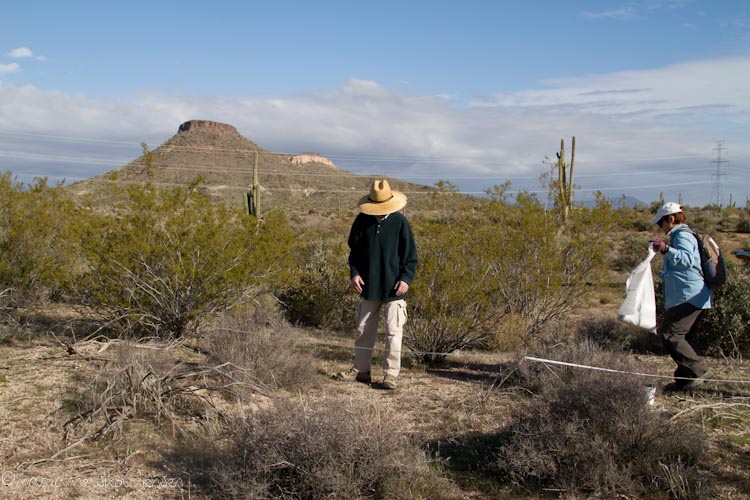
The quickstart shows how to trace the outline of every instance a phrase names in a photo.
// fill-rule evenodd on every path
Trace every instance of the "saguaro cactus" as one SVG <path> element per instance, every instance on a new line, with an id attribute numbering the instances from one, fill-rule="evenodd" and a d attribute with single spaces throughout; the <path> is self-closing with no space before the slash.
<path id="1" fill-rule="evenodd" d="M 571 159 L 570 164 L 565 163 L 565 148 L 563 138 L 561 141 L 560 151 L 557 155 L 558 161 L 558 201 L 562 211 L 564 220 L 568 219 L 569 212 L 572 208 L 573 190 L 573 176 L 575 156 L 575 147 L 576 143 L 575 136 L 572 137 Z"/>
<path id="2" fill-rule="evenodd" d="M 260 189 L 258 181 L 258 154 L 256 150 L 254 158 L 253 177 L 253 183 L 250 191 L 246 193 L 245 206 L 249 214 L 259 219 L 260 207 Z"/>

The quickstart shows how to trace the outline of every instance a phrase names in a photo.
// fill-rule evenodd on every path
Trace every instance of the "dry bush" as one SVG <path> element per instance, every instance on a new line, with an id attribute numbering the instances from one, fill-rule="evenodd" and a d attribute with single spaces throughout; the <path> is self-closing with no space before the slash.
<path id="1" fill-rule="evenodd" d="M 64 424 L 63 444 L 67 445 L 55 457 L 86 441 L 122 437 L 128 424 L 135 419 L 145 419 L 159 426 L 167 424 L 174 435 L 185 434 L 190 430 L 186 424 L 196 422 L 213 426 L 215 422 L 229 420 L 228 412 L 222 407 L 220 395 L 238 397 L 251 391 L 269 396 L 274 395 L 260 383 L 234 379 L 231 371 L 236 368 L 228 363 L 215 366 L 183 360 L 176 346 L 159 347 L 153 344 L 137 344 L 115 341 L 108 344 L 103 357 L 87 357 L 99 365 L 91 378 L 81 374 L 74 392 L 68 402 L 75 414 Z"/>
<path id="2" fill-rule="evenodd" d="M 572 338 L 562 338 L 558 336 L 559 341 L 555 343 L 539 343 L 526 353 L 530 357 L 545 359 L 566 363 L 583 365 L 622 371 L 639 371 L 633 360 L 622 351 L 602 349 L 597 343 L 590 340 L 576 340 Z M 532 361 L 522 358 L 506 383 L 515 386 L 521 387 L 533 393 L 538 393 L 551 388 L 570 383 L 575 377 L 579 375 L 582 369 L 578 368 Z"/>
<path id="3" fill-rule="evenodd" d="M 591 341 L 600 348 L 607 350 L 626 351 L 642 353 L 664 353 L 660 338 L 654 334 L 617 320 L 611 317 L 595 316 L 587 316 L 580 321 L 576 330 L 576 337 L 581 340 Z"/>
<path id="4" fill-rule="evenodd" d="M 526 488 L 551 489 L 574 494 L 597 495 L 640 495 L 663 491 L 683 499 L 700 498 L 702 486 L 695 472 L 695 466 L 704 454 L 705 446 L 699 429 L 687 428 L 688 423 L 667 421 L 647 405 L 643 382 L 636 377 L 591 371 L 576 370 L 546 386 L 543 392 L 515 410 L 512 424 L 505 429 L 506 440 L 497 453 L 498 472 L 516 485 Z"/>
<path id="5" fill-rule="evenodd" d="M 226 314 L 215 321 L 208 330 L 204 340 L 205 348 L 212 362 L 220 365 L 230 363 L 234 368 L 228 368 L 228 372 L 237 380 L 251 382 L 259 381 L 265 385 L 289 390 L 307 384 L 316 374 L 314 358 L 308 346 L 301 344 L 299 332 L 278 315 L 268 315 L 263 310 L 241 316 Z"/>
<path id="6" fill-rule="evenodd" d="M 195 442 L 177 451 L 176 457 L 186 465 L 192 483 L 203 489 L 207 497 L 217 499 L 275 498 L 293 499 L 362 499 L 366 498 L 433 499 L 450 498 L 454 487 L 439 475 L 426 453 L 402 430 L 405 423 L 371 403 L 358 406 L 338 404 L 323 406 L 286 402 L 270 410 L 236 421 L 228 431 L 228 441 Z"/>

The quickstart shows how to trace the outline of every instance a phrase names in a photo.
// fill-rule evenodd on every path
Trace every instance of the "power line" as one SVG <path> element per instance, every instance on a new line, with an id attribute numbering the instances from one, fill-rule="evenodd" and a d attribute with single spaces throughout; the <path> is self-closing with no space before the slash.
<path id="1" fill-rule="evenodd" d="M 713 150 L 715 153 L 715 157 L 710 163 L 715 166 L 715 170 L 712 176 L 715 182 L 712 194 L 712 203 L 722 208 L 724 204 L 723 187 L 724 178 L 728 175 L 724 169 L 724 163 L 729 163 L 728 160 L 722 158 L 722 153 L 727 150 L 722 141 L 717 141 L 717 145 Z"/>
<path id="2" fill-rule="evenodd" d="M 674 187 L 693 185 L 704 185 L 711 182 L 707 181 L 684 182 L 682 183 L 643 185 L 637 186 L 581 188 L 575 190 L 579 192 L 615 191 L 620 190 L 653 188 Z M 354 193 L 354 190 L 335 190 L 311 188 L 280 188 L 262 187 L 262 191 L 292 192 L 310 194 L 329 194 Z M 219 186 L 201 186 L 199 183 L 198 187 L 204 187 L 210 189 L 232 190 L 247 191 L 248 187 L 223 185 Z M 135 185 L 146 183 L 143 181 L 136 181 L 105 179 L 100 179 L 101 182 L 116 184 Z M 537 190 L 511 190 L 503 192 L 510 195 L 524 193 L 537 194 L 549 192 L 545 189 Z M 150 182 L 150 184 L 156 186 L 185 187 L 185 183 Z M 415 195 L 418 194 L 432 194 L 440 192 L 432 188 L 430 190 L 422 191 L 404 191 L 405 194 Z M 485 195 L 487 191 L 460 191 L 455 194 Z"/>
<path id="3" fill-rule="evenodd" d="M 515 164 L 501 161 L 485 160 L 473 160 L 462 158 L 431 158 L 341 155 L 322 155 L 318 153 L 278 153 L 257 150 L 258 155 L 288 158 L 304 154 L 317 155 L 327 159 L 345 159 L 349 160 L 424 163 L 446 163 L 462 161 L 470 161 L 477 164 L 514 166 Z M 124 166 L 128 165 L 145 166 L 142 159 L 130 160 L 115 160 L 81 156 L 59 155 L 50 155 L 13 151 L 0 151 L 0 157 L 13 158 L 29 161 L 47 161 L 108 166 Z M 706 171 L 713 167 L 637 171 L 579 174 L 577 178 L 584 179 L 624 176 L 660 175 Z M 256 150 L 246 149 L 208 148 L 192 146 L 162 145 L 150 152 L 162 154 L 177 150 L 208 152 L 212 154 L 241 153 L 237 162 L 250 160 L 242 157 L 256 154 Z M 168 170 L 182 170 L 202 172 L 209 174 L 238 173 L 250 175 L 249 168 L 232 168 L 215 169 L 209 166 L 192 165 L 183 163 L 159 167 L 157 158 L 154 166 Z M 576 188 L 577 192 L 588 192 L 671 187 L 704 184 L 707 182 L 693 182 L 677 183 L 642 186 Z M 540 175 L 526 176 L 507 176 L 497 173 L 489 175 L 466 175 L 462 176 L 448 175 L 453 180 L 482 180 L 493 182 L 499 178 L 512 181 L 538 179 Z M 306 172 L 303 167 L 293 174 L 299 177 L 347 177 L 352 176 L 371 177 L 388 176 L 383 173 L 369 174 L 343 171 L 339 172 Z M 651 162 L 702 157 L 698 155 L 680 155 L 642 158 L 607 159 L 595 163 L 626 163 Z M 713 176 L 716 181 L 716 190 L 717 198 L 721 198 L 721 182 L 726 174 L 723 170 L 723 164 L 728 161 L 721 158 L 722 151 L 727 149 L 720 144 L 715 150 L 718 158 L 710 162 L 717 168 Z M 17 133 L 16 135 L 48 138 L 70 142 L 90 142 L 94 143 L 131 144 L 125 142 L 36 134 Z M 402 172 L 394 173 L 404 179 L 436 179 L 447 173 L 406 175 Z M 267 170 L 260 173 L 267 176 L 291 174 L 287 171 Z M 74 180 L 84 180 L 88 178 L 54 175 L 50 177 Z M 485 194 L 487 191 L 475 192 L 462 192 L 462 194 Z M 162 183 L 161 185 L 182 186 L 178 183 Z M 541 193 L 547 190 L 525 191 L 531 193 Z M 508 194 L 518 193 L 523 191 L 513 191 Z M 273 188 L 278 191 L 286 188 Z M 579 164 L 587 163 L 579 160 Z"/>
<path id="4" fill-rule="evenodd" d="M 87 142 L 92 143 L 117 144 L 131 146 L 140 146 L 140 143 L 125 141 L 120 141 L 101 139 L 95 139 L 89 138 L 61 136 L 57 135 L 33 133 L 17 132 L 12 132 L 2 131 L 0 135 L 5 135 L 27 137 L 39 137 L 61 141 L 74 142 Z"/>
<path id="5" fill-rule="evenodd" d="M 78 157 L 72 156 L 50 155 L 38 153 L 32 153 L 13 151 L 9 152 L 5 151 L 0 151 L 0 157 L 7 158 L 13 158 L 28 161 L 50 161 L 68 163 L 99 164 L 115 166 L 121 166 L 126 164 L 133 160 L 119 160 L 103 159 L 91 157 Z"/>
<path id="6" fill-rule="evenodd" d="M 30 161 L 54 161 L 68 163 L 81 163 L 97 165 L 118 166 L 125 166 L 131 164 L 142 166 L 144 164 L 142 160 L 112 160 L 89 157 L 81 157 L 19 152 L 6 152 L 0 151 L 0 157 L 20 159 Z M 587 174 L 579 174 L 576 178 L 607 177 L 641 175 L 656 175 L 660 174 L 694 172 L 709 170 L 714 167 L 701 167 L 697 168 L 684 168 L 664 170 L 658 170 L 635 172 L 631 171 Z M 231 168 L 223 168 L 219 170 L 208 166 L 203 167 L 185 164 L 171 164 L 167 166 L 159 166 L 157 161 L 155 166 L 159 168 L 189 170 L 215 170 L 221 172 L 237 172 L 248 173 L 249 169 Z M 357 174 L 353 172 L 333 173 L 314 173 L 301 171 L 294 174 L 296 175 L 314 177 L 340 177 L 352 175 L 368 175 L 366 174 Z M 497 177 L 497 173 L 493 175 L 450 176 L 454 179 L 469 180 L 490 180 Z M 411 179 L 434 179 L 441 175 L 412 174 L 404 177 Z M 538 175 L 532 176 L 511 176 L 502 178 L 509 179 L 538 179 Z M 288 175 L 290 172 L 270 171 L 262 171 L 263 175 Z"/>
<path id="7" fill-rule="evenodd" d="M 327 159 L 357 160 L 366 161 L 399 162 L 422 163 L 460 163 L 465 162 L 469 163 L 511 167 L 515 165 L 506 161 L 487 159 L 487 160 L 465 157 L 435 157 L 431 158 L 400 156 L 375 156 L 351 155 L 331 153 L 318 153 L 310 152 L 294 153 L 274 152 L 263 150 L 250 149 L 210 148 L 194 146 L 168 145 L 164 144 L 150 151 L 164 150 L 168 151 L 175 150 L 201 151 L 215 153 L 228 153 L 257 154 L 266 156 L 287 157 L 293 157 L 307 154 L 320 156 Z M 681 155 L 635 158 L 608 159 L 592 161 L 583 158 L 578 160 L 578 164 L 594 163 L 599 164 L 624 163 L 638 163 L 701 158 L 705 155 Z M 50 138 L 62 141 L 121 144 L 126 145 L 134 145 L 133 143 L 120 141 L 79 138 L 41 134 L 0 132 L 0 135 L 15 135 Z"/>

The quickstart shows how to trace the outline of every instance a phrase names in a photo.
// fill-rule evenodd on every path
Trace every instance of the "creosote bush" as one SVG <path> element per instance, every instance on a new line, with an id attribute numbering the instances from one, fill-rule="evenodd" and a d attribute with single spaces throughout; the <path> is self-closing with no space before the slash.
<path id="1" fill-rule="evenodd" d="M 325 407 L 304 402 L 278 402 L 275 408 L 237 419 L 230 430 L 228 441 L 185 442 L 185 448 L 178 451 L 182 458 L 190 461 L 191 481 L 204 489 L 210 499 L 274 498 L 303 499 L 419 499 L 426 498 L 437 499 L 450 498 L 454 490 L 451 484 L 440 476 L 426 454 L 402 429 L 404 424 L 396 416 L 372 404 L 353 405 L 339 404 Z"/>
<path id="2" fill-rule="evenodd" d="M 674 499 L 695 499 L 703 497 L 705 487 L 694 469 L 706 450 L 701 432 L 685 421 L 675 422 L 666 420 L 646 405 L 645 383 L 634 376 L 578 370 L 556 379 L 546 377 L 540 393 L 514 411 L 513 421 L 503 432 L 506 439 L 499 448 L 496 463 L 500 476 L 525 489 L 554 490 L 587 497 L 602 495 L 609 497 L 616 495 L 641 496 L 660 491 L 670 493 Z"/>
<path id="3" fill-rule="evenodd" d="M 449 353 L 461 348 L 481 346 L 492 337 L 493 329 L 507 312 L 496 303 L 497 292 L 488 287 L 483 278 L 487 271 L 486 267 L 473 258 L 479 248 L 469 237 L 467 227 L 437 222 L 420 224 L 415 229 L 420 261 L 408 301 L 410 318 L 405 327 L 404 343 L 414 351 L 426 353 L 421 355 L 424 361 L 432 362 L 441 359 L 442 355 L 430 353 Z"/>
<path id="4" fill-rule="evenodd" d="M 606 205 L 592 209 L 575 209 L 566 225 L 562 224 L 559 212 L 547 210 L 534 196 L 518 194 L 513 205 L 504 199 L 504 190 L 499 188 L 491 200 L 473 214 L 466 214 L 456 222 L 450 218 L 414 224 L 420 261 L 410 300 L 410 320 L 405 327 L 404 343 L 416 352 L 449 353 L 462 348 L 485 347 L 491 339 L 497 344 L 496 334 L 505 318 L 512 318 L 517 326 L 515 334 L 527 342 L 548 325 L 564 317 L 592 290 L 605 268 L 605 246 L 590 244 L 611 227 L 612 209 Z M 426 354 L 422 356 L 426 362 L 438 361 L 443 355 Z"/>
<path id="5" fill-rule="evenodd" d="M 638 264 L 646 258 L 648 254 L 649 237 L 639 233 L 637 234 L 628 235 L 620 245 L 614 258 L 611 265 L 613 269 L 620 271 L 624 271 L 628 272 L 635 268 Z"/>
<path id="6" fill-rule="evenodd" d="M 284 215 L 273 211 L 260 224 L 254 219 L 212 203 L 193 189 L 158 190 L 151 185 L 129 186 L 124 202 L 116 208 L 115 215 L 93 214 L 82 247 L 89 272 L 82 278 L 79 289 L 82 302 L 98 311 L 117 335 L 148 336 L 171 338 L 190 334 L 213 315 L 248 301 L 259 293 L 279 287 L 290 274 L 295 237 Z"/>
<path id="7" fill-rule="evenodd" d="M 702 320 L 701 331 L 697 341 L 708 354 L 721 354 L 732 357 L 741 357 L 750 353 L 750 310 L 747 305 L 750 298 L 750 274 L 747 270 L 735 269 L 730 274 L 727 283 L 714 291 L 714 307 L 705 312 Z"/>
<path id="8" fill-rule="evenodd" d="M 27 186 L 13 180 L 10 173 L 0 174 L 0 298 L 7 307 L 12 308 L 19 305 L 30 306 L 51 299 L 58 299 L 68 291 L 75 278 L 82 270 L 77 259 L 76 242 L 82 225 L 76 223 L 80 218 L 80 211 L 61 187 L 52 188 L 47 186 L 46 179 L 39 179 Z"/>
<path id="9" fill-rule="evenodd" d="M 697 337 L 695 341 L 698 354 L 719 355 L 735 358 L 740 358 L 750 352 L 750 310 L 747 306 L 750 295 L 750 270 L 743 268 L 734 268 L 729 271 L 727 282 L 720 288 L 713 290 L 714 299 L 712 308 L 705 311 L 701 317 Z M 664 292 L 662 280 L 658 279 L 655 283 L 655 290 L 657 314 L 664 313 Z"/>
<path id="10" fill-rule="evenodd" d="M 288 288 L 281 292 L 280 299 L 286 306 L 287 316 L 293 323 L 333 330 L 342 330 L 353 327 L 359 298 L 349 287 L 348 256 L 348 249 L 345 242 L 333 242 L 326 240 L 321 240 L 310 243 L 299 250 L 298 263 L 296 270 L 297 278 Z"/>

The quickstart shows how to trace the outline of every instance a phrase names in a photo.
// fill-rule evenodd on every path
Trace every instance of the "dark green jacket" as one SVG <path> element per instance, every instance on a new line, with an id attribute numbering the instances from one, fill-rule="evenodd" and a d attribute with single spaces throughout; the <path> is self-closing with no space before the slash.
<path id="1" fill-rule="evenodd" d="M 412 231 L 407 219 L 401 212 L 394 212 L 379 224 L 375 216 L 360 213 L 356 218 L 351 228 L 348 243 L 350 250 L 349 258 L 350 278 L 360 275 L 365 283 L 361 295 L 365 300 L 376 300 L 391 301 L 405 298 L 405 295 L 396 296 L 393 290 L 397 281 L 403 281 L 411 285 L 415 275 L 418 261 L 417 251 Z"/>

